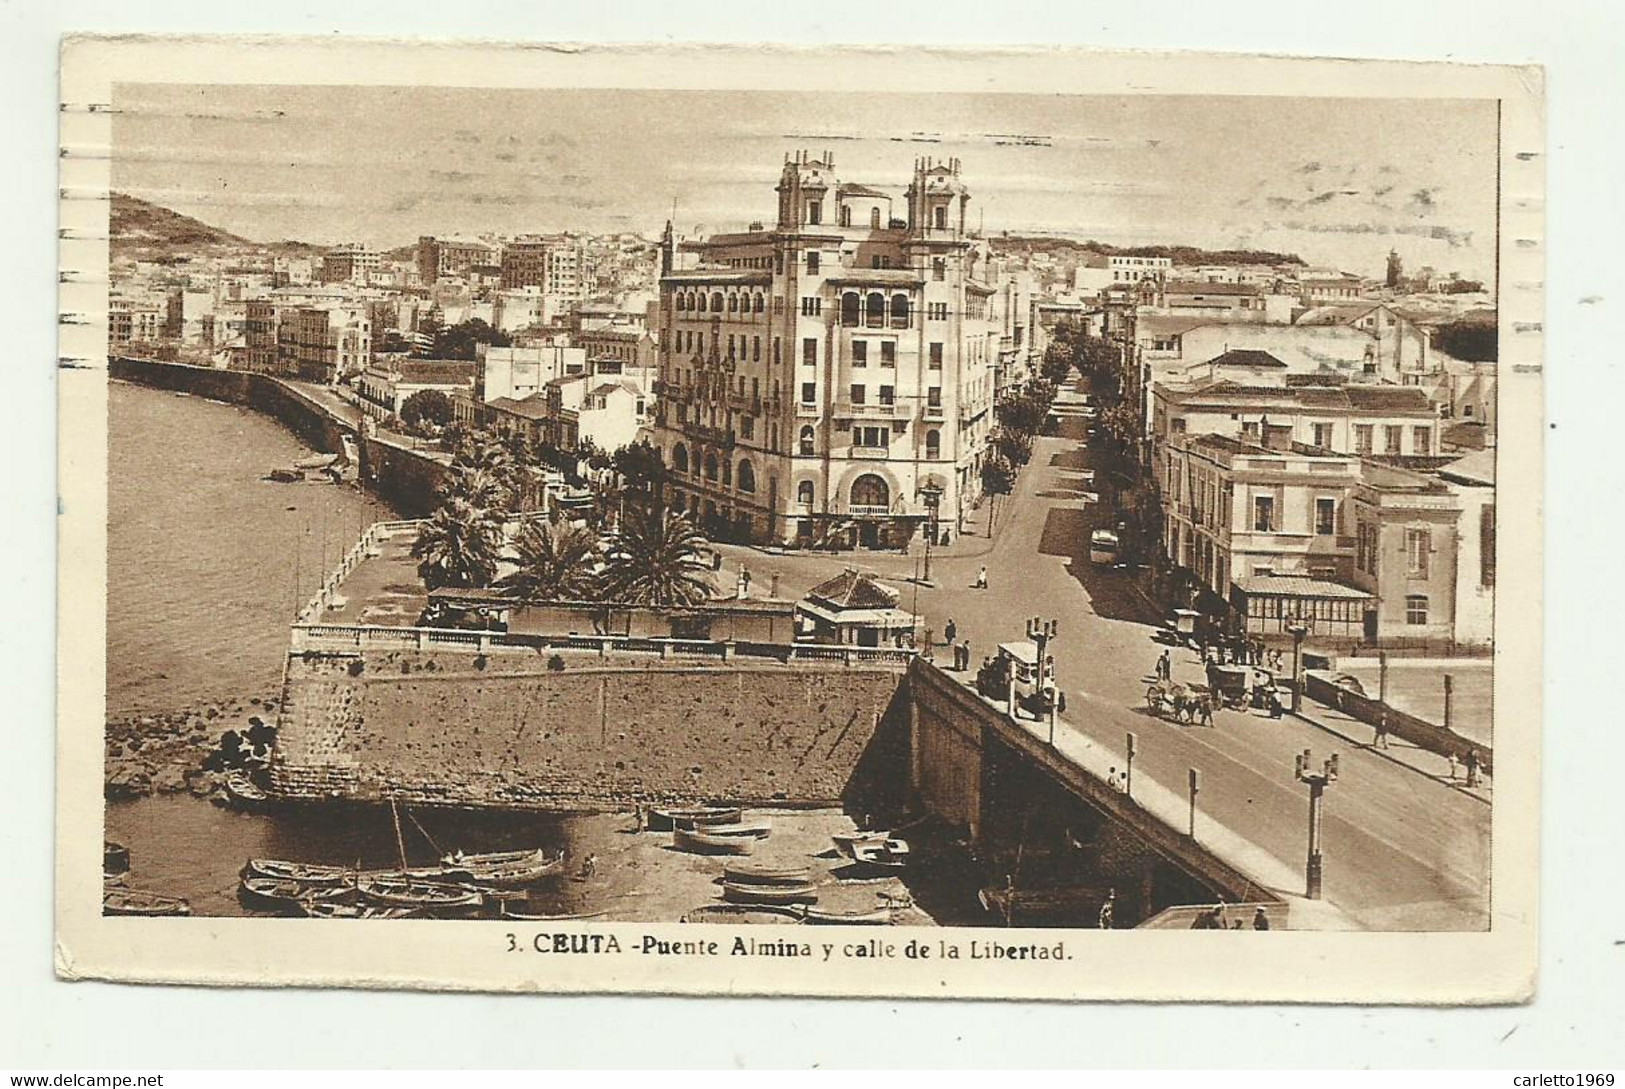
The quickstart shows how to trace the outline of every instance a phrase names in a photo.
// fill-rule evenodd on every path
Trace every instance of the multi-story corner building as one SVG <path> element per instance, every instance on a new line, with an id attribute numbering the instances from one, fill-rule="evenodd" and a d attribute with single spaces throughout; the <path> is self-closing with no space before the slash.
<path id="1" fill-rule="evenodd" d="M 429 286 L 450 278 L 466 278 L 474 267 L 493 266 L 498 260 L 496 250 L 488 243 L 475 239 L 440 239 L 430 236 L 421 236 L 417 245 L 417 263 L 420 282 L 423 286 Z"/>
<path id="2" fill-rule="evenodd" d="M 774 225 L 685 244 L 680 255 L 669 230 L 663 243 L 659 322 L 660 396 L 653 433 L 670 471 L 671 499 L 687 508 L 710 532 L 763 541 L 898 546 L 933 517 L 926 498 L 935 495 L 938 527 L 954 527 L 980 494 L 980 468 L 991 419 L 1000 330 L 990 313 L 985 251 L 966 229 L 969 192 L 960 179 L 958 162 L 917 162 L 898 217 L 890 194 L 838 180 L 832 158 L 799 154 L 786 160 L 777 189 L 779 210 Z"/>
<path id="3" fill-rule="evenodd" d="M 134 344 L 151 344 L 157 342 L 163 333 L 168 315 L 168 305 L 151 300 L 116 297 L 109 300 L 109 348 L 122 349 Z"/>
<path id="4" fill-rule="evenodd" d="M 319 280 L 324 284 L 340 283 L 367 284 L 373 281 L 380 269 L 380 254 L 361 243 L 344 243 L 330 249 L 323 255 Z"/>
<path id="5" fill-rule="evenodd" d="M 371 322 L 364 304 L 351 305 L 331 303 L 298 306 L 281 315 L 277 329 L 278 345 L 275 372 L 309 381 L 332 383 L 359 374 L 371 358 Z"/>

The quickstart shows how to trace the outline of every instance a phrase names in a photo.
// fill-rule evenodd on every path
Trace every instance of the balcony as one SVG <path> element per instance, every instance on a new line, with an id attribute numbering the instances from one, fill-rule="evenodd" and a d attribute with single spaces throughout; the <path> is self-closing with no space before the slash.
<path id="1" fill-rule="evenodd" d="M 822 415 L 822 411 L 819 405 L 815 402 L 800 402 L 797 406 L 797 417 L 807 419 L 819 419 Z"/>
<path id="2" fill-rule="evenodd" d="M 907 403 L 858 403 L 844 401 L 836 403 L 833 407 L 833 415 L 837 418 L 854 419 L 907 420 L 912 413 Z"/>
<path id="3" fill-rule="evenodd" d="M 932 420 L 943 420 L 945 412 L 944 405 L 940 404 L 928 404 L 924 406 L 922 413 L 925 419 Z"/>
<path id="4" fill-rule="evenodd" d="M 687 428 L 689 434 L 698 440 L 727 449 L 732 449 L 736 444 L 736 433 L 731 430 L 698 423 L 694 423 Z"/>

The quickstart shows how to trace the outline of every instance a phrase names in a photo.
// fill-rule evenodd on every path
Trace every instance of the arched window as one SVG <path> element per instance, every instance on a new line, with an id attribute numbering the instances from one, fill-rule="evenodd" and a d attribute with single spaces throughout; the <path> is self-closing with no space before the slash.
<path id="1" fill-rule="evenodd" d="M 877 292 L 868 294 L 866 302 L 866 324 L 870 327 L 878 327 L 884 323 L 885 311 L 885 303 L 884 296 Z"/>
<path id="2" fill-rule="evenodd" d="M 755 481 L 753 468 L 749 460 L 741 460 L 738 466 L 737 475 L 738 488 L 743 492 L 755 493 Z"/>
<path id="3" fill-rule="evenodd" d="M 925 442 L 926 457 L 931 460 L 936 460 L 940 457 L 941 449 L 941 439 L 939 430 L 932 429 L 926 432 Z"/>
<path id="4" fill-rule="evenodd" d="M 859 324 L 860 301 L 857 292 L 848 292 L 842 294 L 841 305 L 841 314 L 840 321 L 843 326 L 855 326 Z"/>
<path id="5" fill-rule="evenodd" d="M 754 312 L 760 314 L 764 312 L 765 303 L 763 294 L 759 292 L 754 295 Z"/>
<path id="6" fill-rule="evenodd" d="M 797 502 L 800 506 L 810 509 L 814 503 L 815 490 L 813 482 L 809 480 L 802 480 L 797 487 Z"/>
<path id="7" fill-rule="evenodd" d="M 729 486 L 733 485 L 733 479 L 732 462 L 724 460 L 721 464 L 721 475 L 723 484 Z"/>
<path id="8" fill-rule="evenodd" d="M 717 313 L 722 313 L 724 305 L 722 292 L 713 292 L 711 296 L 711 311 Z"/>
<path id="9" fill-rule="evenodd" d="M 863 474 L 853 482 L 850 493 L 850 505 L 854 513 L 883 513 L 889 509 L 890 504 L 889 487 L 883 479 L 873 474 Z"/>
<path id="10" fill-rule="evenodd" d="M 881 226 L 881 214 L 878 206 L 870 209 L 870 229 L 879 229 Z"/>
<path id="11" fill-rule="evenodd" d="M 686 474 L 689 470 L 689 456 L 686 446 L 682 443 L 678 443 L 673 449 L 672 455 L 673 465 L 676 472 Z"/>
<path id="12" fill-rule="evenodd" d="M 675 310 L 682 311 L 686 310 L 686 296 L 681 293 L 675 294 Z"/>
<path id="13" fill-rule="evenodd" d="M 899 293 L 892 296 L 891 311 L 892 327 L 897 328 L 907 328 L 909 319 L 909 300 L 907 295 Z"/>
<path id="14" fill-rule="evenodd" d="M 718 479 L 718 462 L 715 453 L 708 452 L 705 457 L 704 464 L 704 474 L 707 480 L 714 482 Z"/>
<path id="15" fill-rule="evenodd" d="M 799 453 L 803 456 L 812 456 L 815 452 L 815 434 L 814 429 L 810 424 L 801 428 L 799 440 Z"/>

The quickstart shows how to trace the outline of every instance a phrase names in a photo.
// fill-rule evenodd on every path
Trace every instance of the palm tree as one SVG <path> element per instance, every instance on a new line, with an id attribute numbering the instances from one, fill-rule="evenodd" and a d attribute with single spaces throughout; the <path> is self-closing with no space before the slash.
<path id="1" fill-rule="evenodd" d="M 507 482 L 489 470 L 478 468 L 459 468 L 455 466 L 442 485 L 440 495 L 442 503 L 456 499 L 472 507 L 498 511 L 506 507 L 510 494 Z"/>
<path id="2" fill-rule="evenodd" d="M 687 606 L 709 600 L 715 590 L 710 568 L 702 553 L 707 541 L 685 516 L 667 511 L 632 507 L 611 542 L 604 599 L 612 602 L 653 606 Z"/>
<path id="3" fill-rule="evenodd" d="M 410 553 L 419 560 L 418 573 L 428 588 L 483 588 L 489 586 L 496 574 L 503 543 L 503 528 L 500 516 L 488 507 L 479 506 L 457 496 L 449 496 L 421 528 Z"/>
<path id="4" fill-rule="evenodd" d="M 502 585 L 517 590 L 523 599 L 547 601 L 585 601 L 595 599 L 600 582 L 597 568 L 601 557 L 597 537 L 589 529 L 566 522 L 555 525 L 533 520 L 526 525 L 514 542 L 518 568 L 502 580 Z"/>
<path id="5" fill-rule="evenodd" d="M 506 474 L 512 464 L 513 459 L 508 449 L 499 441 L 486 436 L 478 437 L 466 448 L 458 452 L 453 463 L 456 468 L 484 470 L 498 476 Z"/>

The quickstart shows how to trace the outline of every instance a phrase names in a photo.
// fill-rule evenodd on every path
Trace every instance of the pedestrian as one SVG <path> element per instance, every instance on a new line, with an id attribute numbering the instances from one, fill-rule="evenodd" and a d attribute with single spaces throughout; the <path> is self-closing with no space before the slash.
<path id="1" fill-rule="evenodd" d="M 923 645 L 926 650 L 929 657 L 934 661 L 934 632 L 932 628 L 928 626 L 923 630 Z"/>
<path id="2" fill-rule="evenodd" d="M 954 644 L 956 639 L 957 628 L 954 620 L 950 617 L 946 622 L 943 631 L 945 643 Z"/>
<path id="3" fill-rule="evenodd" d="M 1389 730 L 1386 707 L 1379 711 L 1377 722 L 1375 726 L 1374 748 L 1388 749 L 1389 745 L 1388 739 L 1389 735 Z"/>
<path id="4" fill-rule="evenodd" d="M 583 880 L 591 878 L 595 873 L 597 862 L 596 854 L 589 853 L 584 860 L 580 872 L 580 876 Z"/>
<path id="5" fill-rule="evenodd" d="M 1115 766 L 1110 766 L 1108 773 L 1108 785 L 1115 791 L 1119 789 L 1119 784 L 1118 771 Z"/>
<path id="6" fill-rule="evenodd" d="M 981 565 L 974 587 L 974 588 L 984 590 L 988 588 L 988 584 L 987 569 L 985 565 Z"/>
<path id="7" fill-rule="evenodd" d="M 971 657 L 971 648 L 969 640 L 967 639 L 960 643 L 961 669 L 968 670 Z"/>
<path id="8" fill-rule="evenodd" d="M 1157 676 L 1165 681 L 1171 677 L 1171 661 L 1170 652 L 1165 649 L 1159 657 L 1157 665 Z"/>
<path id="9" fill-rule="evenodd" d="M 1479 774 L 1480 758 L 1475 747 L 1469 747 L 1464 761 L 1466 772 L 1466 786 L 1471 787 L 1479 786 Z"/>
<path id="10" fill-rule="evenodd" d="M 939 543 L 941 547 L 947 547 L 950 543 L 950 531 L 944 528 L 941 532 L 941 537 Z"/>
<path id="11" fill-rule="evenodd" d="M 1448 769 L 1448 781 L 1455 782 L 1457 778 L 1457 758 L 1453 751 L 1446 753 Z"/>
<path id="12" fill-rule="evenodd" d="M 1255 911 L 1252 926 L 1255 931 L 1268 931 L 1271 927 L 1266 911 L 1263 907 L 1258 907 Z"/>
<path id="13" fill-rule="evenodd" d="M 1107 897 L 1100 909 L 1098 925 L 1100 930 L 1108 930 L 1113 928 L 1114 916 L 1115 889 L 1109 889 Z"/>
<path id="14" fill-rule="evenodd" d="M 1213 699 L 1211 695 L 1199 698 L 1200 724 L 1206 727 L 1214 727 L 1213 710 Z"/>

